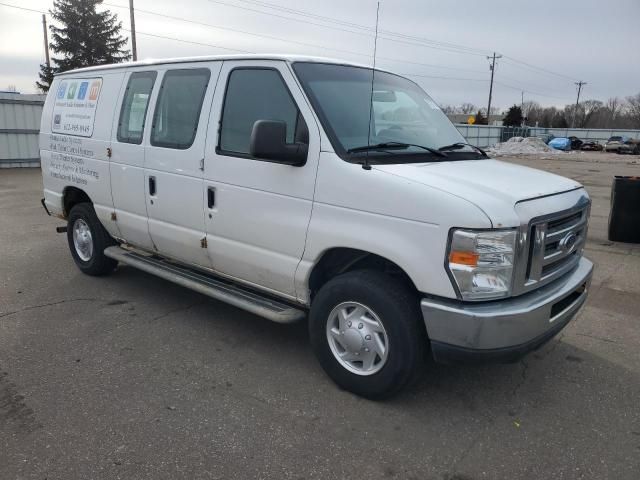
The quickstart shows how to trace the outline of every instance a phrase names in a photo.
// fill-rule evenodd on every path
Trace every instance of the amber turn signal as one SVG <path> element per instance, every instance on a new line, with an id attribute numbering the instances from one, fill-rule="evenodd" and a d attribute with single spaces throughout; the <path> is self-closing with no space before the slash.
<path id="1" fill-rule="evenodd" d="M 469 266 L 476 267 L 478 263 L 479 255 L 478 253 L 465 251 L 451 251 L 449 255 L 449 259 L 450 263 Z"/>

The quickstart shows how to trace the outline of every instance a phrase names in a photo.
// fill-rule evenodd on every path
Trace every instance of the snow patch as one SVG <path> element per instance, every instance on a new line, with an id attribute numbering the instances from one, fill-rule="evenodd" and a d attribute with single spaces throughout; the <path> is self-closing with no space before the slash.
<path id="1" fill-rule="evenodd" d="M 530 137 L 526 138 L 520 137 L 512 137 L 505 142 L 497 144 L 487 150 L 487 153 L 493 156 L 508 155 L 537 154 L 564 154 L 564 152 L 557 150 L 546 145 L 542 139 L 537 137 Z"/>

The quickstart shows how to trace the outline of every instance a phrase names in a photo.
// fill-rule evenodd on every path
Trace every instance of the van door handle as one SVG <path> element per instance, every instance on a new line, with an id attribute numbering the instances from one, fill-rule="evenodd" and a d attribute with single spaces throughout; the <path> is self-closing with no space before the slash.
<path id="1" fill-rule="evenodd" d="M 213 187 L 208 187 L 207 192 L 207 198 L 208 208 L 212 209 L 215 205 L 215 188 Z"/>
<path id="2" fill-rule="evenodd" d="M 149 195 L 151 196 L 155 196 L 156 194 L 156 178 L 153 176 L 149 176 L 148 180 L 149 182 Z"/>

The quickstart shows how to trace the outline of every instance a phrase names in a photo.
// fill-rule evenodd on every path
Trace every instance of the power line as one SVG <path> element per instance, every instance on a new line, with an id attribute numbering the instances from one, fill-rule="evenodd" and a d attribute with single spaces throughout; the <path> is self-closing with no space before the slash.
<path id="1" fill-rule="evenodd" d="M 44 43 L 45 63 L 46 67 L 50 68 L 51 64 L 50 60 L 50 56 L 48 38 L 47 28 L 46 13 L 38 10 L 4 3 L 0 1 L 0 5 L 7 7 L 35 13 L 39 13 L 42 17 L 43 37 Z"/>
<path id="2" fill-rule="evenodd" d="M 422 43 L 433 48 L 460 53 L 483 56 L 487 54 L 486 50 L 450 43 L 437 41 L 422 37 L 414 36 L 392 31 L 380 30 L 381 34 L 407 39 Z M 251 0 L 236 0 L 238 1 L 273 9 L 297 15 L 360 29 L 367 31 L 372 31 L 371 27 L 364 25 L 349 22 L 345 22 L 335 18 L 310 13 L 310 12 L 285 7 L 265 1 Z M 575 79 L 566 75 L 519 60 L 513 57 L 504 55 L 504 57 L 524 68 L 528 68 L 574 81 Z M 237 5 L 221 2 L 218 0 L 208 0 L 212 2 L 220 3 L 237 8 L 248 8 Z M 388 40 L 418 46 L 422 46 L 411 43 L 385 37 L 380 37 Z M 256 12 L 268 15 L 275 15 L 271 13 L 253 9 L 248 9 Z M 302 21 L 299 18 L 293 20 Z M 328 28 L 334 28 L 329 26 L 325 25 Z"/>
<path id="3" fill-rule="evenodd" d="M 180 17 L 178 17 L 154 11 L 137 8 L 135 8 L 136 11 L 146 14 L 168 19 L 175 20 L 198 25 L 221 30 L 234 32 L 257 37 L 265 38 L 288 43 L 297 44 L 303 46 L 318 48 L 325 50 L 331 50 L 358 56 L 364 56 L 370 58 L 371 55 L 353 51 L 334 48 L 316 44 L 296 41 L 270 35 L 260 34 L 224 26 L 212 24 Z M 125 9 L 129 7 L 103 2 L 103 5 Z"/>
<path id="4" fill-rule="evenodd" d="M 7 7 L 13 8 L 21 10 L 33 12 L 41 14 L 45 14 L 47 13 L 39 10 L 13 5 L 0 2 L 0 5 Z"/>
<path id="5" fill-rule="evenodd" d="M 421 74 L 405 73 L 400 73 L 399 75 L 411 77 L 438 79 L 454 80 L 461 81 L 489 82 L 485 79 L 465 78 L 457 77 L 439 76 L 425 75 Z"/>
<path id="6" fill-rule="evenodd" d="M 335 23 L 354 28 L 357 28 L 369 31 L 375 31 L 370 26 L 349 22 L 331 17 L 324 16 L 301 10 L 298 10 L 267 2 L 254 0 L 236 0 L 243 2 L 261 6 L 264 8 L 269 8 L 310 18 L 322 20 L 333 23 Z"/>
<path id="7" fill-rule="evenodd" d="M 368 54 L 342 49 L 333 48 L 315 44 L 291 40 L 271 35 L 259 34 L 225 26 L 211 24 L 165 14 L 150 10 L 136 9 L 140 12 L 171 19 L 254 36 L 306 46 L 371 58 Z M 391 31 L 381 31 L 388 35 L 416 40 L 412 41 L 400 40 L 396 38 L 380 37 L 390 41 L 419 47 L 430 48 L 454 53 L 478 56 L 485 56 L 482 50 L 444 42 L 439 42 L 421 37 L 413 36 Z M 309 18 L 318 18 L 324 21 L 332 22 L 353 27 L 358 27 L 365 30 L 372 30 L 371 27 L 343 21 L 328 17 L 313 14 L 300 10 L 279 6 L 271 3 L 252 0 L 236 0 L 261 6 L 265 8 L 271 8 L 296 15 L 303 15 Z M 209 2 L 258 13 L 288 20 L 292 20 L 328 28 L 335 28 L 339 30 L 362 35 L 364 33 L 316 23 L 263 11 L 218 0 L 208 0 Z M 379 57 L 380 59 L 398 62 L 410 63 L 431 68 L 438 68 L 465 71 L 480 73 L 477 71 L 436 65 L 419 62 L 403 61 L 388 57 Z M 118 8 L 126 8 L 125 6 L 108 3 L 103 4 Z"/>
<path id="8" fill-rule="evenodd" d="M 250 54 L 257 53 L 255 52 L 225 47 L 218 45 L 212 44 L 181 39 L 157 34 L 153 34 L 137 30 L 136 33 L 140 35 L 170 40 L 191 44 L 210 47 L 231 51 L 242 53 Z M 129 29 L 123 29 L 124 31 L 131 32 Z"/>
<path id="9" fill-rule="evenodd" d="M 496 80 L 494 83 L 503 87 L 513 89 L 519 91 L 524 91 L 532 95 L 559 99 L 564 100 L 566 100 L 566 97 L 562 97 L 551 95 L 541 93 L 522 88 L 507 84 L 504 83 Z"/>
<path id="10" fill-rule="evenodd" d="M 571 81 L 575 81 L 575 78 L 562 74 L 540 67 L 525 62 L 506 55 L 504 55 L 505 59 L 509 62 L 515 62 L 515 66 L 519 66 L 522 68 L 528 67 L 530 69 L 539 71 L 545 73 L 563 78 Z"/>
<path id="11" fill-rule="evenodd" d="M 259 34 L 229 27 L 202 22 L 142 9 L 135 9 L 143 13 L 218 29 L 295 44 L 370 58 L 370 55 L 349 50 L 339 49 L 311 43 L 301 42 L 270 35 Z M 484 55 L 481 50 L 445 42 L 440 42 L 421 37 L 414 36 L 392 31 L 380 31 L 386 35 L 399 38 L 381 37 L 386 40 L 420 47 L 431 48 L 456 53 L 480 56 Z M 367 31 L 372 31 L 371 27 L 314 14 L 269 3 L 255 0 L 237 0 L 252 4 L 310 18 L 316 18 L 320 20 Z M 211 2 L 285 19 L 308 23 L 322 27 L 330 28 L 361 35 L 372 36 L 366 33 L 325 25 L 254 9 L 218 0 L 207 0 Z M 141 35 L 196 45 L 243 53 L 255 53 L 248 51 L 202 42 L 192 41 L 163 35 L 144 32 L 137 32 Z M 480 73 L 479 71 L 448 66 L 444 66 L 387 57 L 378 57 L 382 60 L 417 65 L 426 67 Z M 512 65 L 522 68 L 528 68 L 567 79 L 574 80 L 570 77 L 521 61 L 509 56 L 505 56 Z M 465 78 L 418 74 L 404 74 L 412 77 L 455 80 L 462 81 L 487 81 L 482 79 Z M 43 14 L 40 10 L 0 2 L 1 6 Z M 561 99 L 562 97 L 526 90 L 529 94 Z M 125 9 L 127 6 L 108 3 L 102 3 L 108 6 Z M 520 90 L 522 89 L 496 81 L 495 83 L 505 87 Z M 129 32 L 133 34 L 132 30 L 122 29 Z M 411 39 L 407 41 L 402 39 Z"/>
<path id="12" fill-rule="evenodd" d="M 539 85 L 535 85 L 527 82 L 522 82 L 519 80 L 515 78 L 507 76 L 501 73 L 501 79 L 505 79 L 511 82 L 522 85 L 518 88 L 522 90 L 522 87 L 528 88 L 532 88 L 540 90 L 545 90 L 545 87 L 540 87 Z M 551 94 L 562 95 L 562 93 L 555 91 L 549 91 Z"/>
<path id="13" fill-rule="evenodd" d="M 289 21 L 293 20 L 309 24 L 332 29 L 346 32 L 369 37 L 373 37 L 373 35 L 369 33 L 355 31 L 329 25 L 321 24 L 299 19 L 294 19 L 294 18 L 269 12 L 266 12 L 259 10 L 243 6 L 237 5 L 219 0 L 208 0 L 209 2 L 223 5 L 235 8 L 254 12 L 275 17 L 284 19 Z"/>
<path id="14" fill-rule="evenodd" d="M 236 0 L 244 3 L 248 3 L 289 13 L 309 18 L 317 19 L 325 22 L 334 23 L 352 28 L 356 28 L 372 32 L 373 30 L 370 26 L 349 22 L 335 18 L 311 13 L 303 10 L 299 10 L 263 1 L 253 0 Z M 380 34 L 388 35 L 439 46 L 446 48 L 464 50 L 468 52 L 472 52 L 478 55 L 486 55 L 487 51 L 471 47 L 428 39 L 424 37 L 414 36 L 398 32 L 386 30 L 379 30 Z M 388 40 L 397 41 L 397 40 L 385 38 Z"/>
<path id="15" fill-rule="evenodd" d="M 292 20 L 298 22 L 305 23 L 355 34 L 369 37 L 373 37 L 373 33 L 367 33 L 363 31 L 355 31 L 331 25 L 315 23 L 310 21 L 260 10 L 219 0 L 208 0 L 209 2 L 223 5 L 239 9 L 258 13 L 284 19 L 290 21 Z M 471 48 L 459 45 L 452 44 L 448 44 L 418 37 L 412 37 L 422 42 L 429 43 L 424 45 L 420 44 L 415 46 L 420 46 L 447 51 L 451 53 L 455 53 L 484 56 L 486 53 L 473 52 Z M 386 37 L 380 37 L 386 40 L 401 43 L 408 43 L 408 42 Z M 387 35 L 392 35 L 402 37 L 406 35 L 396 32 L 383 32 Z M 341 25 L 345 23 L 333 18 L 330 23 L 336 23 Z M 359 26 L 362 28 L 367 28 L 371 31 L 370 27 Z M 275 5 L 270 8 L 277 9 Z M 238 0 L 242 2 L 247 0 Z M 328 22 L 330 20 L 321 20 Z M 411 46 L 415 43 L 409 43 Z"/>
<path id="16" fill-rule="evenodd" d="M 339 49 L 334 49 L 322 45 L 293 41 L 270 35 L 258 34 L 238 29 L 230 28 L 166 14 L 154 11 L 136 8 L 138 12 L 165 18 L 213 28 L 241 33 L 253 36 L 318 48 L 333 50 L 360 56 L 370 56 L 357 52 Z M 219 45 L 187 40 L 156 34 L 151 34 L 147 32 L 139 32 L 141 35 L 176 41 L 183 43 L 205 46 L 226 50 L 245 53 L 256 53 L 253 52 L 225 47 Z M 415 65 L 431 68 L 447 69 L 475 73 L 482 73 L 480 71 L 413 61 L 379 56 L 378 58 L 382 60 Z M 432 75 L 420 74 L 402 74 L 405 75 L 419 78 L 444 79 L 458 81 L 486 82 L 486 79 L 479 79 Z M 119 8 L 128 8 L 124 6 L 105 2 L 104 5 Z M 510 88 L 520 90 L 520 88 L 507 85 L 497 81 L 494 83 Z M 552 97 L 554 96 L 542 94 L 527 90 L 527 92 L 535 95 L 548 96 Z"/>
<path id="17" fill-rule="evenodd" d="M 442 69 L 458 71 L 471 73 L 475 73 L 484 74 L 485 72 L 478 70 L 474 70 L 456 67 L 438 65 L 412 61 L 410 60 L 398 59 L 387 57 L 378 56 L 377 59 L 383 59 L 389 61 L 414 65 L 423 66 L 431 68 L 435 68 Z"/>
<path id="18" fill-rule="evenodd" d="M 465 55 L 478 56 L 484 57 L 487 53 L 476 53 L 474 52 L 456 49 L 453 47 L 440 46 L 435 41 L 434 44 L 420 43 L 405 40 L 401 40 L 387 37 L 388 36 L 383 36 L 382 39 L 393 42 L 399 43 L 426 48 L 429 48 L 444 51 L 451 53 L 456 53 Z"/>
<path id="19" fill-rule="evenodd" d="M 481 56 L 485 55 L 482 50 L 445 42 L 440 42 L 422 37 L 413 36 L 391 31 L 381 30 L 381 34 L 403 38 L 411 39 L 411 42 L 387 37 L 381 38 L 393 42 L 436 49 L 455 53 Z M 141 12 L 173 19 L 207 26 L 266 38 L 336 51 L 356 55 L 370 57 L 369 55 L 356 52 L 289 40 L 267 35 L 260 35 L 240 30 L 205 23 L 158 13 L 147 10 L 135 9 Z M 334 18 L 318 15 L 265 2 L 246 0 L 238 0 L 244 2 L 291 13 L 309 18 L 316 18 L 326 22 L 331 22 L 371 32 L 371 27 L 350 22 L 345 22 Z M 373 36 L 369 33 L 359 32 L 289 17 L 259 10 L 218 0 L 207 0 L 210 2 L 289 20 L 294 20 L 322 27 L 334 29 L 360 35 Z M 507 61 L 521 68 L 527 68 L 574 81 L 574 78 L 540 67 L 522 61 L 505 55 Z M 43 11 L 0 2 L 0 5 L 11 8 L 43 14 Z M 444 67 L 414 62 L 412 63 L 430 67 L 455 69 L 453 67 Z M 103 3 L 106 5 L 118 8 L 129 8 L 122 5 Z M 229 50 L 242 51 L 240 50 L 216 46 L 216 48 L 223 48 Z M 395 59 L 380 57 L 382 59 L 394 61 L 400 61 Z M 188 42 L 193 44 L 210 45 L 197 42 Z M 173 38 L 156 35 L 157 37 L 171 39 Z"/>
<path id="20" fill-rule="evenodd" d="M 371 55 L 359 52 L 334 48 L 323 45 L 297 41 L 271 35 L 259 34 L 243 30 L 189 19 L 182 17 L 178 17 L 150 10 L 136 8 L 135 10 L 138 12 L 155 16 L 203 26 L 238 33 L 290 43 L 304 46 L 308 46 L 325 50 L 330 50 L 353 55 L 371 58 Z M 412 64 L 432 68 L 445 69 L 470 72 L 473 73 L 481 73 L 481 72 L 468 69 L 424 63 L 381 56 L 378 56 L 379 59 L 384 60 L 402 63 Z M 126 6 L 103 2 L 103 5 L 118 8 L 126 9 Z"/>

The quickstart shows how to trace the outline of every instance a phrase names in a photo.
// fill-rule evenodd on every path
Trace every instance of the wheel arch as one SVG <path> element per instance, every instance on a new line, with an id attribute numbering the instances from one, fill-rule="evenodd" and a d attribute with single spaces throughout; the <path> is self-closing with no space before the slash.
<path id="1" fill-rule="evenodd" d="M 336 276 L 351 271 L 365 269 L 369 269 L 386 273 L 404 283 L 413 291 L 418 292 L 417 287 L 405 270 L 396 263 L 383 256 L 364 250 L 346 247 L 334 247 L 323 252 L 310 271 L 307 284 L 309 291 L 309 300 L 312 301 L 315 295 L 323 285 Z"/>
<path id="2" fill-rule="evenodd" d="M 92 200 L 86 192 L 80 188 L 71 186 L 64 187 L 62 198 L 63 202 L 63 214 L 67 218 L 71 210 L 74 206 L 80 203 L 88 203 L 93 204 Z"/>

